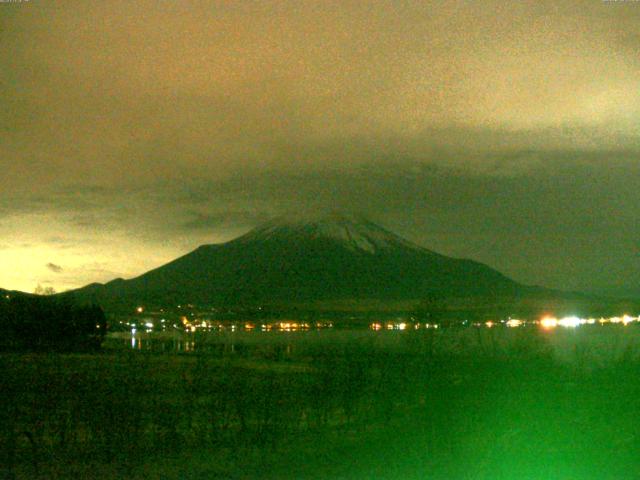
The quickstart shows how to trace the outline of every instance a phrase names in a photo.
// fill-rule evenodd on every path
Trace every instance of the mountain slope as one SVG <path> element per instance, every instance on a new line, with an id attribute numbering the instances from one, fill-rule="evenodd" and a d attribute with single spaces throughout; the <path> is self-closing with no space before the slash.
<path id="1" fill-rule="evenodd" d="M 317 219 L 277 220 L 265 224 L 234 240 L 223 244 L 205 245 L 169 263 L 130 280 L 117 279 L 104 285 L 94 284 L 74 292 L 78 296 L 94 299 L 101 303 L 125 303 L 148 302 L 164 304 L 179 303 L 223 304 L 227 305 L 355 299 L 375 299 L 388 300 L 419 299 L 429 295 L 446 296 L 513 296 L 532 289 L 515 282 L 485 265 L 469 260 L 450 258 L 414 244 L 368 221 L 350 217 L 334 215 Z"/>

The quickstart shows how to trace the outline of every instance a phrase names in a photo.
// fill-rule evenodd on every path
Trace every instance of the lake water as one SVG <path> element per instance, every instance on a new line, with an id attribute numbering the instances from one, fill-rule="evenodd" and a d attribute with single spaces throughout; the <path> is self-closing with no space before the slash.
<path id="1" fill-rule="evenodd" d="M 430 352 L 436 354 L 458 353 L 507 355 L 511 352 L 546 351 L 562 362 L 593 366 L 640 359 L 640 324 L 635 317 L 630 321 L 597 321 L 593 323 L 566 322 L 559 324 L 532 322 L 472 325 L 444 328 L 426 324 L 388 323 L 372 323 L 358 327 L 341 328 L 332 324 L 313 326 L 291 322 L 283 329 L 279 323 L 266 328 L 242 323 L 202 331 L 143 331 L 110 333 L 105 342 L 105 348 L 154 353 L 204 354 L 222 357 L 232 356 L 269 358 L 280 360 L 292 359 L 308 350 L 326 347 L 353 347 L 364 351 L 368 349 L 398 351 L 410 354 Z M 292 329 L 291 323 L 299 326 Z"/>

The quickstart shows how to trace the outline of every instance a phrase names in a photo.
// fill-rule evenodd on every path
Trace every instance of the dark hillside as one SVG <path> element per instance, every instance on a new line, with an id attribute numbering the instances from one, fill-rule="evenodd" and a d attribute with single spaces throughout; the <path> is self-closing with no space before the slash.
<path id="1" fill-rule="evenodd" d="M 259 227 L 241 237 L 223 244 L 205 245 L 169 263 L 130 280 L 117 279 L 104 285 L 94 284 L 73 292 L 78 298 L 108 305 L 146 303 L 169 304 L 186 303 L 236 305 L 368 299 L 379 301 L 391 301 L 417 299 L 433 296 L 444 298 L 482 296 L 511 298 L 530 294 L 540 289 L 519 284 L 487 266 L 471 260 L 450 258 L 414 244 L 370 222 L 343 216 L 333 216 L 311 221 L 278 220 Z"/>

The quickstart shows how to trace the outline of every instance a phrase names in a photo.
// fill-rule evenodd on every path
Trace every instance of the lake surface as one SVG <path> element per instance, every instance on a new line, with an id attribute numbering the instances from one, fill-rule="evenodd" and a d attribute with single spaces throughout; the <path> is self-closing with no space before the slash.
<path id="1" fill-rule="evenodd" d="M 221 357 L 261 357 L 281 360 L 303 355 L 306 350 L 332 346 L 339 346 L 409 353 L 424 353 L 426 349 L 436 354 L 456 353 L 483 354 L 506 354 L 525 350 L 546 351 L 562 362 L 598 365 L 640 359 L 640 325 L 636 316 L 584 321 L 576 318 L 531 322 L 509 320 L 501 323 L 459 325 L 446 328 L 435 325 L 400 322 L 373 322 L 368 325 L 343 327 L 333 324 L 311 325 L 294 322 L 280 322 L 266 326 L 242 322 L 205 330 L 190 331 L 168 330 L 163 332 L 150 331 L 117 332 L 109 334 L 105 342 L 106 349 L 155 353 L 206 354 Z"/>

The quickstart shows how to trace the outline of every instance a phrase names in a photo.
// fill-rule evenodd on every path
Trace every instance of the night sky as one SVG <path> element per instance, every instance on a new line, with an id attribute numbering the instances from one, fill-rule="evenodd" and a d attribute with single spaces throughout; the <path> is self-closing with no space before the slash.
<path id="1" fill-rule="evenodd" d="M 640 292 L 640 2 L 586 1 L 477 2 L 337 1 L 56 1 L 35 0 L 0 4 L 0 288 L 33 291 L 38 283 L 60 290 L 140 274 L 204 244 L 225 241 L 280 213 L 329 210 L 355 211 L 412 240 L 441 253 L 483 261 L 519 281 L 551 287 L 623 294 Z"/>

